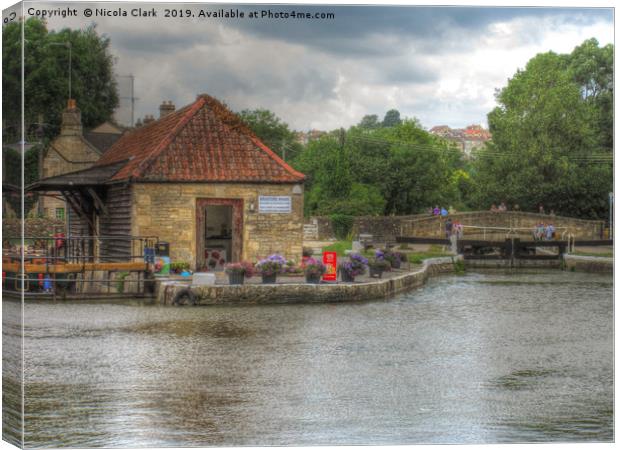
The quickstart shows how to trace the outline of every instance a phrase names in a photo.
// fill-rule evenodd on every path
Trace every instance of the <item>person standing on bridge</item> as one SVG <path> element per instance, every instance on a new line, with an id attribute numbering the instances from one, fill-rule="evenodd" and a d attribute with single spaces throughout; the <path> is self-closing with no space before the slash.
<path id="1" fill-rule="evenodd" d="M 555 236 L 555 228 L 552 223 L 551 223 L 547 225 L 546 230 L 546 239 L 548 240 L 552 240 Z"/>
<path id="2" fill-rule="evenodd" d="M 452 233 L 453 227 L 452 219 L 448 218 L 445 223 L 445 230 L 446 238 L 449 239 Z"/>

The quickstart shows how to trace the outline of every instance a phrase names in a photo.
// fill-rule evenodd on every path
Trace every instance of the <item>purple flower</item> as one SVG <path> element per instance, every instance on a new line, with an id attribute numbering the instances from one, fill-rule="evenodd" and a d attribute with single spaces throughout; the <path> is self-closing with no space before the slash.
<path id="1" fill-rule="evenodd" d="M 275 274 L 284 272 L 287 261 L 283 256 L 277 254 L 273 254 L 268 257 L 259 261 L 256 265 L 257 271 L 262 275 L 269 276 Z"/>

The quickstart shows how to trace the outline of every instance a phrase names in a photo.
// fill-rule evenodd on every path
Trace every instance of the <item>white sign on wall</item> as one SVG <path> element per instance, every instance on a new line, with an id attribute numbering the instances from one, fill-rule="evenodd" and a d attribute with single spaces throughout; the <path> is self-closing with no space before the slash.
<path id="1" fill-rule="evenodd" d="M 291 213 L 291 196 L 259 196 L 259 204 L 258 213 Z"/>

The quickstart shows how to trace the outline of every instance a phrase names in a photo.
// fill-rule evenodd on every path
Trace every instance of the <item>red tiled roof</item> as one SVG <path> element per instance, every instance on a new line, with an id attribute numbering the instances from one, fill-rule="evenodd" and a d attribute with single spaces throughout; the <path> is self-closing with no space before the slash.
<path id="1" fill-rule="evenodd" d="M 196 182 L 258 182 L 291 183 L 303 181 L 305 176 L 288 165 L 263 143 L 242 123 L 238 117 L 218 101 L 207 95 L 200 95 L 195 102 L 147 125 L 125 134 L 106 151 L 96 165 L 103 165 L 130 159 L 113 177 L 110 181 L 126 180 Z"/>

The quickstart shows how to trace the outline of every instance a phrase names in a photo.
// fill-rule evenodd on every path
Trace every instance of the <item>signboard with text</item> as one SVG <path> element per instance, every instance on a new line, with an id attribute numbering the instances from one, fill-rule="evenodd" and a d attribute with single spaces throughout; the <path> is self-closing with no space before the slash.
<path id="1" fill-rule="evenodd" d="M 258 209 L 258 213 L 291 213 L 291 196 L 259 196 Z"/>
<path id="2" fill-rule="evenodd" d="M 323 277 L 324 281 L 337 281 L 337 252 L 323 252 L 323 263 L 327 269 Z"/>

